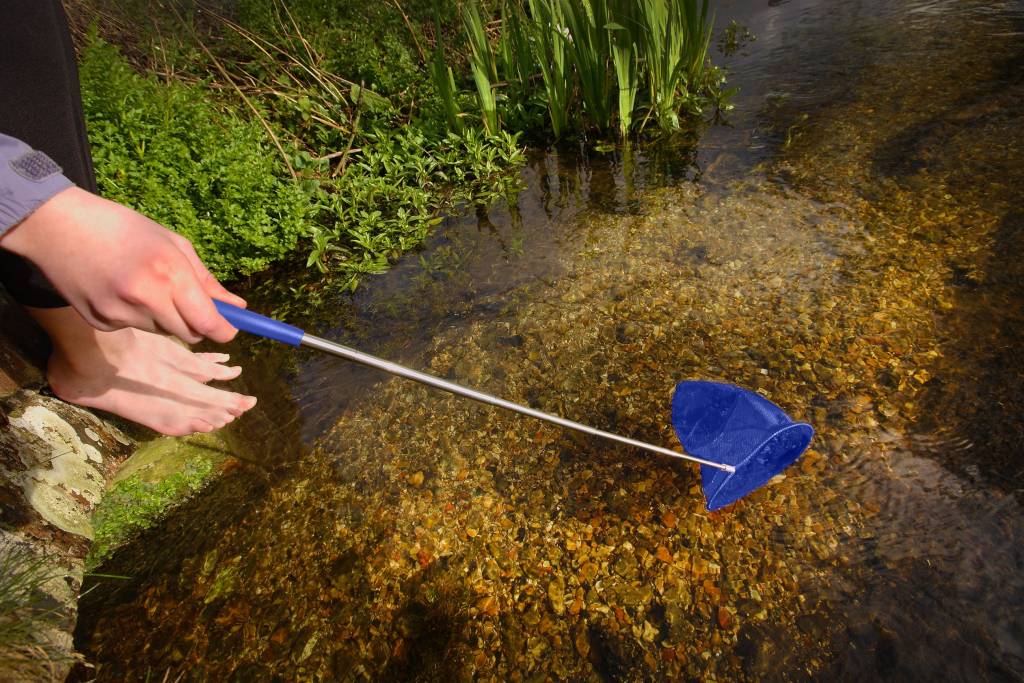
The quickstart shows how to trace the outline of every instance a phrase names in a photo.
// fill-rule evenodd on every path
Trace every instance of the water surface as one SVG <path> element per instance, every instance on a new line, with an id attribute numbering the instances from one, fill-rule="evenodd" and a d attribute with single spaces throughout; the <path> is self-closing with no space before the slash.
<path id="1" fill-rule="evenodd" d="M 265 388 L 279 392 L 253 421 L 286 464 L 269 477 L 251 467 L 173 518 L 141 547 L 126 550 L 104 570 L 137 578 L 84 610 L 78 638 L 104 681 L 167 673 L 188 680 L 439 680 L 853 679 L 1018 680 L 1024 677 L 1024 464 L 1023 217 L 1018 198 L 1024 183 L 1024 2 L 771 0 L 718 3 L 718 23 L 738 19 L 758 37 L 724 62 L 741 93 L 726 122 L 708 127 L 695 148 L 680 143 L 603 155 L 565 150 L 532 156 L 517 204 L 450 218 L 429 245 L 360 292 L 303 321 L 315 332 L 541 409 L 654 443 L 673 445 L 668 402 L 675 381 L 689 377 L 725 381 L 755 389 L 818 430 L 811 449 L 776 482 L 721 512 L 704 511 L 697 468 L 573 434 L 319 356 L 262 349 Z"/>

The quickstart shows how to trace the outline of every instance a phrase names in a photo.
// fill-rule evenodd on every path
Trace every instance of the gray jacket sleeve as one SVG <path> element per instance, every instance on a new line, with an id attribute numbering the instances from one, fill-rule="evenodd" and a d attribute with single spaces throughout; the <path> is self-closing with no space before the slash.
<path id="1" fill-rule="evenodd" d="M 61 173 L 62 169 L 44 153 L 33 149 L 23 142 L 12 137 L 0 134 L 0 237 L 56 194 L 74 184 Z"/>

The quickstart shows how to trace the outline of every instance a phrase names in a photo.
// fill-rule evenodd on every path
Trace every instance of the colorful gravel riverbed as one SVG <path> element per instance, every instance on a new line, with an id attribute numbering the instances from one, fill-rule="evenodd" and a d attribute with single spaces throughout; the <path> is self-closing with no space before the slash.
<path id="1" fill-rule="evenodd" d="M 629 214 L 582 210 L 566 229 L 585 235 L 556 276 L 535 280 L 488 300 L 493 315 L 436 335 L 418 365 L 430 373 L 613 432 L 675 448 L 668 403 L 676 380 L 699 378 L 734 383 L 757 391 L 817 430 L 810 451 L 769 485 L 721 512 L 705 512 L 697 467 L 599 441 L 396 379 L 385 380 L 334 425 L 313 450 L 211 548 L 182 561 L 180 571 L 147 579 L 132 600 L 97 617 L 89 642 L 100 680 L 124 680 L 147 670 L 191 680 L 746 680 L 913 675 L 966 678 L 983 669 L 997 680 L 1024 665 L 1020 443 L 1024 443 L 1021 262 L 1024 228 L 1014 188 L 1024 187 L 1024 82 L 1006 77 L 1007 64 L 1022 64 L 1019 41 L 991 39 L 991 27 L 969 15 L 938 30 L 896 32 L 903 48 L 859 71 L 845 98 L 820 109 L 793 130 L 777 155 L 737 180 L 638 191 Z M 986 51 L 947 50 L 952 35 L 964 45 L 988 44 Z M 779 121 L 801 120 L 785 104 Z"/>

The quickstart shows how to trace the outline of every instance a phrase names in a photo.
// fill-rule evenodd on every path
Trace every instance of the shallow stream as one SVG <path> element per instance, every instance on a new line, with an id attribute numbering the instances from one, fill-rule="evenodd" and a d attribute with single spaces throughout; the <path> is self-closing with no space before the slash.
<path id="1" fill-rule="evenodd" d="M 300 322 L 316 333 L 498 395 L 627 436 L 673 447 L 668 401 L 676 380 L 692 378 L 726 381 L 756 390 L 817 430 L 810 450 L 775 482 L 719 513 L 704 511 L 697 467 L 577 435 L 324 357 L 256 345 L 250 374 L 264 402 L 249 424 L 263 467 L 243 465 L 99 571 L 134 577 L 105 583 L 85 600 L 78 638 L 101 680 L 440 680 L 1024 679 L 1024 266 L 1024 2 L 956 0 L 737 0 L 716 3 L 719 29 L 735 18 L 757 37 L 730 56 L 715 54 L 741 92 L 726 122 L 709 126 L 695 147 L 677 143 L 652 150 L 534 154 L 516 204 L 448 219 L 431 243 L 358 293 Z"/>

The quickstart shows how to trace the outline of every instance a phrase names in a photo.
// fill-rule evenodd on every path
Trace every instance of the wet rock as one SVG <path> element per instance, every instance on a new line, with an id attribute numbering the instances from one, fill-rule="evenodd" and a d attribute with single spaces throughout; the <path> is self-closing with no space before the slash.
<path id="1" fill-rule="evenodd" d="M 559 575 L 552 579 L 548 584 L 547 593 L 551 606 L 555 613 L 560 615 L 564 613 L 565 607 L 565 588 L 564 579 Z"/>
<path id="2" fill-rule="evenodd" d="M 631 554 L 624 554 L 615 562 L 614 569 L 617 574 L 624 578 L 629 579 L 633 578 L 636 574 L 638 570 L 638 564 L 635 556 Z"/>
<path id="3" fill-rule="evenodd" d="M 827 633 L 828 623 L 826 619 L 818 614 L 811 614 L 801 615 L 796 618 L 796 623 L 799 629 L 806 635 L 815 641 L 819 641 L 823 639 Z"/>
<path id="4" fill-rule="evenodd" d="M 128 456 L 135 444 L 115 426 L 83 409 L 40 394 L 30 389 L 21 389 L 0 401 L 0 565 L 5 573 L 5 618 L 29 627 L 12 631 L 0 643 L 0 657 L 9 669 L 5 673 L 13 680 L 60 680 L 76 660 L 71 635 L 77 614 L 78 592 L 82 582 L 84 563 L 93 533 L 91 515 L 120 463 Z"/>
<path id="5" fill-rule="evenodd" d="M 735 653 L 742 663 L 744 669 L 748 674 L 758 677 L 768 676 L 776 668 L 776 648 L 774 643 L 763 630 L 749 624 L 741 627 L 738 635 Z"/>
<path id="6" fill-rule="evenodd" d="M 519 334 L 514 335 L 499 337 L 498 340 L 502 345 L 508 346 L 514 348 L 519 348 L 523 346 L 524 342 L 524 337 Z"/>

